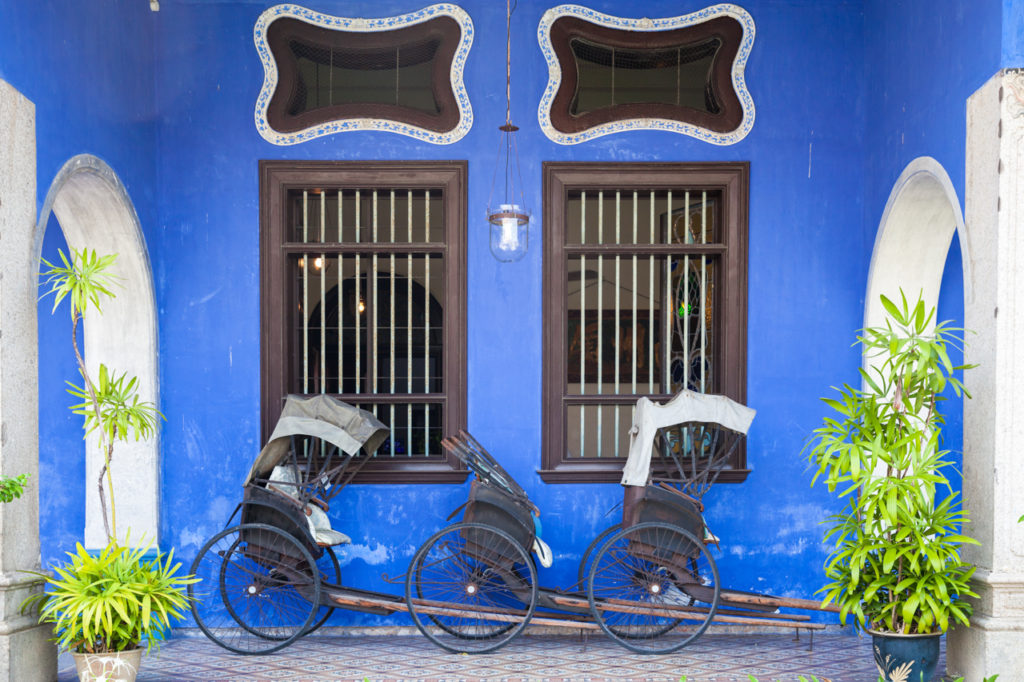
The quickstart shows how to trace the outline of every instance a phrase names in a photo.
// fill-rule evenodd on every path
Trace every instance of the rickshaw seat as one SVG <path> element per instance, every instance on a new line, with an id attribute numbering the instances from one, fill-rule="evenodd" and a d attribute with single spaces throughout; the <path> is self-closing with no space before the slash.
<path id="1" fill-rule="evenodd" d="M 351 543 L 350 537 L 332 528 L 328 516 L 323 509 L 316 505 L 306 503 L 303 507 L 310 533 L 316 543 L 321 546 L 332 546 Z M 279 465 L 274 467 L 268 482 L 267 487 L 282 493 L 300 504 L 304 504 L 299 495 L 301 483 L 301 478 L 297 469 L 294 465 Z"/>
<path id="2" fill-rule="evenodd" d="M 345 534 L 331 528 L 329 518 L 323 510 L 314 505 L 309 505 L 306 511 L 311 533 L 318 545 L 325 546 L 332 546 L 351 543 L 351 538 Z"/>

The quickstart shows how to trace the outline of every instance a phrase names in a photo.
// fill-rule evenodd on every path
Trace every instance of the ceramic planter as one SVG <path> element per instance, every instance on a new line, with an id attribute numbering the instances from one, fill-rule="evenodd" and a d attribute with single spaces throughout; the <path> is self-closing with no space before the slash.
<path id="1" fill-rule="evenodd" d="M 872 636 L 874 656 L 879 675 L 886 682 L 931 682 L 935 673 L 939 657 L 942 633 L 909 635 L 869 631 Z"/>
<path id="2" fill-rule="evenodd" d="M 77 671 L 80 682 L 134 682 L 141 662 L 143 648 L 136 648 L 128 651 L 97 654 L 79 653 L 73 653 Z"/>

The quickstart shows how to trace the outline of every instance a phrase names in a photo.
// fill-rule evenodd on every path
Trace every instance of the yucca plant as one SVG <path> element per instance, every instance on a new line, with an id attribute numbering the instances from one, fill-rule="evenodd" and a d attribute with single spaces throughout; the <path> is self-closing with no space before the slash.
<path id="1" fill-rule="evenodd" d="M 129 549 L 113 541 L 98 554 L 90 553 L 79 543 L 75 552 L 68 552 L 69 562 L 54 568 L 55 576 L 40 574 L 47 582 L 47 591 L 37 596 L 43 603 L 40 613 L 40 621 L 54 623 L 55 640 L 62 649 L 80 653 L 100 654 L 134 649 L 144 638 L 148 650 L 162 641 L 172 621 L 183 617 L 190 601 L 184 590 L 197 579 L 177 574 L 181 564 L 173 562 L 173 552 L 143 561 L 145 548 Z"/>
<path id="2" fill-rule="evenodd" d="M 947 385 L 958 395 L 970 397 L 955 374 L 971 366 L 954 366 L 949 357 L 950 348 L 962 348 L 964 331 L 944 321 L 932 327 L 935 310 L 927 311 L 921 299 L 911 306 L 902 292 L 900 305 L 883 296 L 881 300 L 889 317 L 884 327 L 864 329 L 858 338 L 869 368 L 860 370 L 865 388 L 841 387 L 838 397 L 822 399 L 834 411 L 814 433 L 807 450 L 815 481 L 820 479 L 847 504 L 843 512 L 828 519 L 825 540 L 834 545 L 825 565 L 824 603 L 838 603 L 842 622 L 852 615 L 857 626 L 895 634 L 943 633 L 955 622 L 968 626 L 972 608 L 965 598 L 976 596 L 968 584 L 975 569 L 960 557 L 960 545 L 978 543 L 961 532 L 969 517 L 944 473 L 951 465 L 947 451 L 940 448 L 940 431 L 944 422 L 939 406 Z M 947 495 L 941 501 L 936 493 L 945 487 Z"/>

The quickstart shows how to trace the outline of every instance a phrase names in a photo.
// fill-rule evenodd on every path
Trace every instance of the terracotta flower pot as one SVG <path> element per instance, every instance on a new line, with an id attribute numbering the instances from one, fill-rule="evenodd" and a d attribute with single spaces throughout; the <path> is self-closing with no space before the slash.
<path id="1" fill-rule="evenodd" d="M 143 648 L 136 648 L 127 651 L 97 654 L 79 653 L 73 653 L 77 671 L 80 682 L 134 682 L 141 662 Z"/>
<path id="2" fill-rule="evenodd" d="M 879 675 L 887 682 L 931 682 L 934 676 L 939 657 L 942 633 L 908 635 L 884 632 L 869 631 L 872 636 L 874 656 Z"/>

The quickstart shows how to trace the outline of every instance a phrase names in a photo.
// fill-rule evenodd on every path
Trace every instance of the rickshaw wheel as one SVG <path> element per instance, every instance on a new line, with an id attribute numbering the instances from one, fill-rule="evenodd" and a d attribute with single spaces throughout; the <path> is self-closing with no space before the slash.
<path id="1" fill-rule="evenodd" d="M 325 545 L 324 551 L 320 558 L 315 561 L 320 574 L 321 583 L 336 586 L 341 586 L 341 571 L 339 562 L 333 548 Z M 322 605 L 318 611 L 317 616 L 304 634 L 309 634 L 320 628 L 328 619 L 334 611 L 334 607 Z"/>
<path id="2" fill-rule="evenodd" d="M 587 585 L 587 591 L 593 618 L 606 634 L 623 646 L 636 653 L 665 654 L 678 650 L 700 636 L 711 623 L 720 601 L 720 589 L 717 568 L 704 543 L 683 528 L 668 523 L 646 522 L 620 530 L 605 542 L 593 560 Z M 659 605 L 674 607 L 674 612 L 656 611 Z M 619 610 L 609 610 L 606 606 L 616 606 Z"/>
<path id="3" fill-rule="evenodd" d="M 309 631 L 320 604 L 321 585 L 319 571 L 308 550 L 289 533 L 267 524 L 243 524 L 223 530 L 210 539 L 199 552 L 190 569 L 200 582 L 189 585 L 188 592 L 192 600 L 191 610 L 197 625 L 213 642 L 238 654 L 266 654 L 282 649 Z"/>
<path id="4" fill-rule="evenodd" d="M 590 544 L 586 549 L 581 558 L 578 569 L 578 578 L 577 585 L 579 585 L 581 590 L 585 589 L 586 581 L 589 576 L 592 559 L 592 554 L 605 543 L 608 537 L 622 528 L 621 522 L 609 527 L 602 531 Z"/>
<path id="5" fill-rule="evenodd" d="M 495 527 L 477 523 L 459 523 L 436 532 L 416 551 L 406 577 L 406 603 L 418 629 L 437 646 L 456 653 L 485 653 L 497 650 L 519 635 L 530 620 L 536 607 L 538 590 L 536 568 L 528 552 L 507 533 Z"/>

